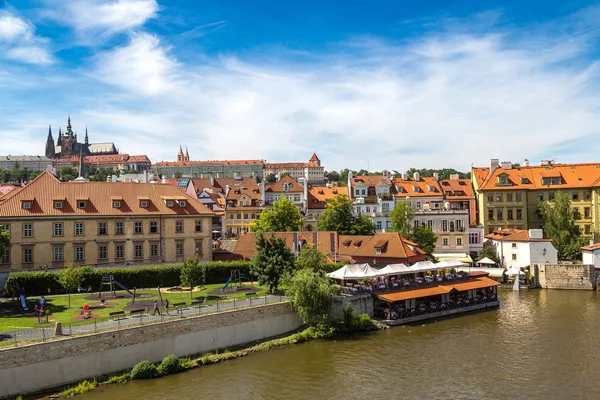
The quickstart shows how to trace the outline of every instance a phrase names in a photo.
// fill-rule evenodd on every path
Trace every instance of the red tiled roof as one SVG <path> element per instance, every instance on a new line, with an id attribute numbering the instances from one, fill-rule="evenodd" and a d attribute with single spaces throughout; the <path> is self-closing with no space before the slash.
<path id="1" fill-rule="evenodd" d="M 288 192 L 303 192 L 304 188 L 303 185 L 299 183 L 295 180 L 289 176 L 285 176 L 280 179 L 275 183 L 271 184 L 267 184 L 265 190 L 267 192 L 284 192 L 284 184 L 288 184 Z"/>
<path id="2" fill-rule="evenodd" d="M 385 176 L 381 175 L 372 175 L 368 176 L 356 176 L 352 178 L 351 182 L 351 186 L 356 186 L 360 184 L 363 184 L 367 186 L 371 186 L 375 187 L 381 184 L 385 185 L 390 186 L 391 184 L 390 180 Z"/>
<path id="3" fill-rule="evenodd" d="M 596 243 L 594 244 L 582 247 L 581 246 L 581 250 L 588 251 L 592 251 L 599 250 L 600 248 L 600 243 Z"/>
<path id="4" fill-rule="evenodd" d="M 290 249 L 294 249 L 294 235 L 298 240 L 310 245 L 316 243 L 319 251 L 323 253 L 332 253 L 336 251 L 338 237 L 337 232 L 322 231 L 316 232 L 309 231 L 307 232 L 286 232 L 264 233 L 264 237 L 267 238 L 272 234 L 285 240 Z M 245 259 L 251 259 L 254 255 L 256 251 L 256 233 L 250 232 L 240 236 L 232 252 Z"/>
<path id="5" fill-rule="evenodd" d="M 290 162 L 288 163 L 265 163 L 264 166 L 265 169 L 274 169 L 297 168 L 306 168 L 304 167 L 313 168 L 325 168 L 322 166 L 318 166 L 314 164 L 312 164 L 308 162 Z"/>
<path id="6" fill-rule="evenodd" d="M 205 161 L 187 161 L 183 162 L 177 161 L 164 161 L 153 164 L 155 166 L 179 166 L 202 165 L 208 164 L 215 165 L 252 165 L 263 164 L 263 161 L 259 160 L 207 160 Z"/>
<path id="7" fill-rule="evenodd" d="M 128 162 L 149 163 L 151 162 L 149 158 L 145 155 L 133 155 L 129 157 Z"/>
<path id="8" fill-rule="evenodd" d="M 335 187 L 316 186 L 308 188 L 308 209 L 325 209 L 327 202 L 337 195 L 343 195 L 348 196 L 348 190 L 347 186 Z"/>
<path id="9" fill-rule="evenodd" d="M 0 217 L 34 217 L 76 215 L 85 216 L 102 216 L 107 215 L 116 216 L 164 214 L 169 215 L 213 215 L 212 211 L 195 199 L 181 192 L 171 185 L 127 183 L 123 182 L 61 182 L 49 172 L 45 171 L 20 190 L 9 193 L 3 200 L 0 210 Z M 168 198 L 186 200 L 186 207 L 181 207 L 177 204 L 173 207 L 167 207 L 164 200 Z M 89 201 L 85 209 L 77 209 L 76 200 L 88 197 Z M 150 198 L 150 205 L 146 208 L 140 207 L 138 196 Z M 53 199 L 65 198 L 66 202 L 61 209 L 55 209 Z M 21 201 L 35 199 L 31 209 L 23 209 Z M 112 202 L 114 198 L 122 198 L 122 204 L 120 208 L 113 208 Z"/>
<path id="10" fill-rule="evenodd" d="M 440 186 L 445 195 L 448 196 L 449 200 L 456 199 L 475 199 L 475 195 L 473 190 L 472 183 L 470 179 L 446 179 L 440 181 Z"/>
<path id="11" fill-rule="evenodd" d="M 310 161 L 314 162 L 319 161 L 320 161 L 317 155 L 316 156 L 316 152 L 315 151 L 309 160 Z"/>
<path id="12" fill-rule="evenodd" d="M 359 257 L 393 258 L 408 258 L 420 256 L 425 254 L 421 249 L 413 245 L 399 234 L 386 232 L 384 233 L 377 233 L 371 237 L 350 255 L 354 257 L 361 256 Z M 380 244 L 387 241 L 387 245 L 383 249 Z M 375 248 L 381 248 L 381 253 L 377 254 Z"/>
<path id="13" fill-rule="evenodd" d="M 423 197 L 442 196 L 443 194 L 439 185 L 435 178 L 431 177 L 421 177 L 418 182 L 412 178 L 408 178 L 406 181 L 401 178 L 395 178 L 391 180 L 396 190 L 396 197 L 404 197 L 408 196 L 413 197 Z"/>
<path id="14" fill-rule="evenodd" d="M 511 241 L 513 242 L 518 241 L 522 241 L 526 242 L 533 241 L 539 242 L 540 241 L 552 241 L 551 239 L 547 239 L 531 238 L 528 230 L 508 229 L 498 229 L 487 235 L 486 238 L 499 241 Z"/>

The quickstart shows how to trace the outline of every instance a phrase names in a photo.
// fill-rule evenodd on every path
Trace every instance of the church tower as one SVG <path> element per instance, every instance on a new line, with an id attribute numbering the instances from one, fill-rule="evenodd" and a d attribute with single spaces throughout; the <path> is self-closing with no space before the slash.
<path id="1" fill-rule="evenodd" d="M 51 159 L 55 157 L 55 153 L 54 140 L 52 135 L 51 126 L 49 126 L 49 130 L 47 140 L 45 152 L 46 157 Z"/>
<path id="2" fill-rule="evenodd" d="M 61 158 L 71 158 L 76 150 L 77 138 L 72 129 L 70 118 L 69 115 L 66 129 L 64 134 L 61 140 Z"/>
<path id="3" fill-rule="evenodd" d="M 59 131 L 56 145 L 59 146 L 61 146 L 62 142 L 62 136 L 61 127 L 59 127 Z"/>
<path id="4" fill-rule="evenodd" d="M 187 162 L 191 161 L 190 160 L 189 151 L 188 153 L 188 149 L 186 146 L 185 159 L 183 159 Z"/>
<path id="5" fill-rule="evenodd" d="M 181 145 L 179 151 L 177 155 L 177 160 L 178 162 L 182 162 L 185 161 L 184 158 L 183 149 L 182 151 L 182 147 Z"/>

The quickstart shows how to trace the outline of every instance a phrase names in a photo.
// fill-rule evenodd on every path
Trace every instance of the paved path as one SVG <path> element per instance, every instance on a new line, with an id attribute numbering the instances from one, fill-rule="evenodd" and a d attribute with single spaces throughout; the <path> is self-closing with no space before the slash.
<path id="1" fill-rule="evenodd" d="M 260 297 L 247 299 L 235 299 L 235 301 L 219 301 L 218 303 L 200 307 L 194 306 L 188 309 L 183 309 L 178 313 L 172 309 L 166 315 L 162 309 L 160 315 L 154 315 L 143 314 L 130 316 L 126 314 L 122 319 L 96 322 L 92 321 L 79 325 L 63 326 L 63 335 L 90 333 L 101 330 L 118 329 L 122 327 L 140 325 L 171 320 L 184 317 L 213 313 L 242 308 L 282 302 L 287 300 L 285 296 L 280 296 L 268 295 Z M 41 340 L 54 337 L 54 327 L 48 328 L 36 328 L 14 331 L 0 332 L 0 340 L 15 340 L 15 336 L 17 342 L 23 340 Z"/>

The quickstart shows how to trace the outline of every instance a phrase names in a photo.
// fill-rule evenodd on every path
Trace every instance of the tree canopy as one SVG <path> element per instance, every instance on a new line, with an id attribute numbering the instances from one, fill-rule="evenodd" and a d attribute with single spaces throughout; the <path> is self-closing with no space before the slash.
<path id="1" fill-rule="evenodd" d="M 545 237 L 552 239 L 553 244 L 558 251 L 558 257 L 561 259 L 571 258 L 573 252 L 569 251 L 569 247 L 579 242 L 581 232 L 579 228 L 575 223 L 575 217 L 571 209 L 571 201 L 568 195 L 561 191 L 556 192 L 554 201 L 544 201 L 539 204 L 539 211 L 543 221 L 543 229 Z"/>
<path id="2" fill-rule="evenodd" d="M 272 173 L 268 173 L 264 178 L 265 183 L 275 183 L 277 180 L 276 176 Z"/>
<path id="3" fill-rule="evenodd" d="M 490 245 L 486 245 L 488 246 L 485 246 L 478 252 L 477 256 L 477 260 L 480 260 L 487 257 L 488 258 L 496 262 L 496 263 L 500 263 L 500 258 L 494 246 Z"/>
<path id="4" fill-rule="evenodd" d="M 205 263 L 200 263 L 197 258 L 188 258 L 183 264 L 181 270 L 180 278 L 182 286 L 190 287 L 190 295 L 192 298 L 193 288 L 195 287 L 204 285 L 206 277 L 206 267 Z"/>
<path id="5" fill-rule="evenodd" d="M 416 243 L 427 255 L 426 259 L 431 261 L 435 261 L 435 257 L 433 255 L 436 246 L 437 240 L 436 236 L 432 230 L 426 227 L 422 226 L 414 226 L 411 231 L 407 238 L 412 241 Z"/>
<path id="6" fill-rule="evenodd" d="M 408 239 L 411 229 L 412 221 L 414 217 L 414 211 L 409 202 L 405 200 L 397 202 L 394 207 L 390 213 L 391 225 L 391 231 L 397 232 Z"/>
<path id="7" fill-rule="evenodd" d="M 57 173 L 58 177 L 61 181 L 70 181 L 76 179 L 78 175 L 76 169 L 70 166 L 63 166 L 58 169 Z"/>
<path id="8" fill-rule="evenodd" d="M 365 215 L 355 216 L 352 201 L 347 195 L 339 194 L 328 201 L 326 208 L 317 221 L 319 230 L 324 231 L 335 231 L 342 235 L 372 235 L 374 232 L 374 225 Z"/>
<path id="9" fill-rule="evenodd" d="M 310 244 L 305 244 L 301 249 L 295 259 L 295 264 L 297 269 L 309 269 L 315 271 L 320 271 L 323 265 L 326 261 L 326 255 L 318 250 L 317 246 Z"/>
<path id="10" fill-rule="evenodd" d="M 274 203 L 272 210 L 264 210 L 251 228 L 252 231 L 275 232 L 300 231 L 303 224 L 303 219 L 298 208 L 292 201 L 286 198 L 282 197 Z"/>
<path id="11" fill-rule="evenodd" d="M 338 182 L 342 179 L 340 179 L 340 174 L 336 171 L 330 171 L 332 172 L 328 172 L 328 178 L 329 182 Z"/>
<path id="12" fill-rule="evenodd" d="M 419 169 L 412 167 L 405 172 L 410 176 L 414 175 L 415 172 L 418 172 L 421 177 L 433 177 L 433 173 L 438 173 L 438 179 L 442 180 L 443 179 L 450 179 L 450 175 L 454 174 L 458 174 L 459 178 L 462 179 L 470 178 L 470 172 L 466 172 L 468 173 L 458 171 L 452 168 L 431 169 L 423 168 Z"/>
<path id="13" fill-rule="evenodd" d="M 57 278 L 58 283 L 67 291 L 68 295 L 68 306 L 70 309 L 70 293 L 77 289 L 83 282 L 85 276 L 83 267 L 78 267 L 71 265 L 66 268 L 60 271 Z"/>
<path id="14" fill-rule="evenodd" d="M 10 246 L 10 233 L 6 231 L 0 231 L 0 256 L 4 255 L 4 250 L 9 248 Z"/>
<path id="15" fill-rule="evenodd" d="M 284 239 L 272 235 L 266 240 L 263 234 L 260 230 L 257 234 L 256 245 L 256 252 L 252 260 L 251 272 L 257 277 L 261 285 L 268 285 L 272 292 L 276 290 L 281 282 L 282 278 L 293 271 L 294 263 L 294 257 Z"/>
<path id="16" fill-rule="evenodd" d="M 332 289 L 328 279 L 323 272 L 317 272 L 310 269 L 303 269 L 296 272 L 290 281 L 290 285 L 285 294 L 290 300 L 301 319 L 307 324 L 311 326 L 316 326 L 327 321 L 333 295 Z"/>

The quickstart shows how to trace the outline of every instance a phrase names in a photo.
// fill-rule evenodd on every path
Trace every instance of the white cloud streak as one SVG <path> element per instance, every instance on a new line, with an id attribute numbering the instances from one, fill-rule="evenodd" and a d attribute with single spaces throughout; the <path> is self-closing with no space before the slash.
<path id="1" fill-rule="evenodd" d="M 35 35 L 35 26 L 24 19 L 7 11 L 0 11 L 0 58 L 3 58 L 24 63 L 45 65 L 53 63 L 54 60 L 47 47 L 47 40 Z"/>

